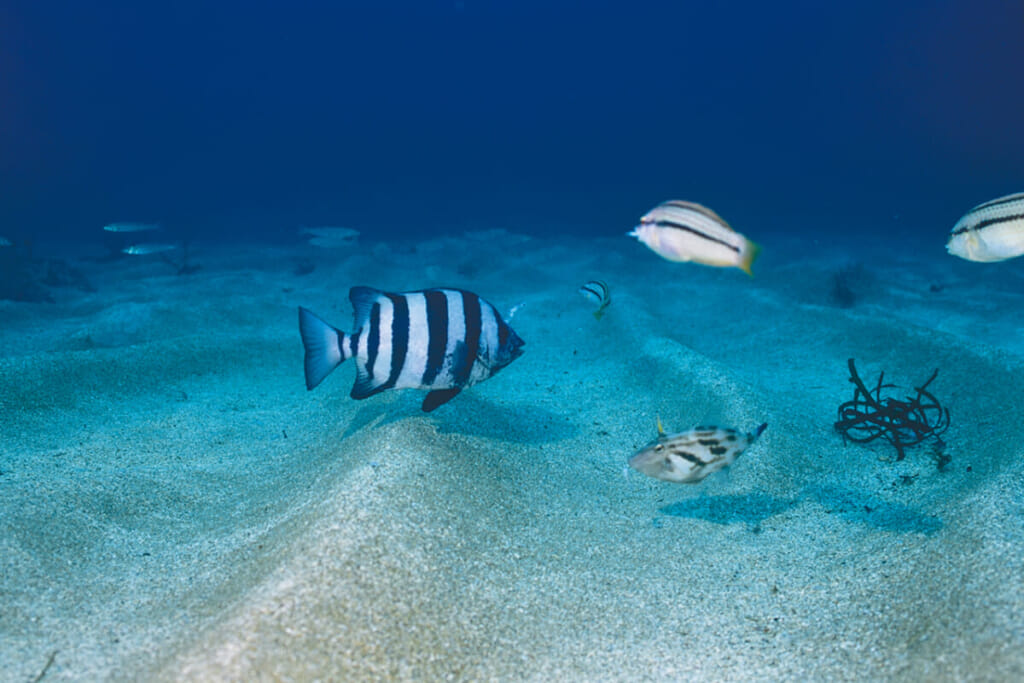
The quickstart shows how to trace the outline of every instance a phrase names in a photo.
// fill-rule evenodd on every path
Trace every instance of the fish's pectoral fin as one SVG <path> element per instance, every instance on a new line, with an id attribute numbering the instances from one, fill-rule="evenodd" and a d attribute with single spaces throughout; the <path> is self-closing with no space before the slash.
<path id="1" fill-rule="evenodd" d="M 384 391 L 383 381 L 379 380 L 374 380 L 361 366 L 357 370 L 357 376 L 350 392 L 350 398 L 357 400 L 362 400 L 381 392 Z"/>
<path id="2" fill-rule="evenodd" d="M 440 406 L 446 403 L 456 396 L 461 391 L 462 387 L 455 387 L 455 388 L 440 390 L 435 390 L 428 393 L 423 402 L 422 409 L 425 412 L 431 412 Z"/>

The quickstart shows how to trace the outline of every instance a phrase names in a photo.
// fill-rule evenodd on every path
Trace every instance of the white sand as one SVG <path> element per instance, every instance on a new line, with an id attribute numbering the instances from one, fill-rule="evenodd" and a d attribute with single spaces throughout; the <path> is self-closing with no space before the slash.
<path id="1" fill-rule="evenodd" d="M 486 233 L 410 246 L 362 243 L 353 250 L 261 249 L 196 251 L 204 270 L 178 278 L 156 260 L 87 266 L 96 294 L 58 290 L 56 304 L 0 304 L 0 679 L 30 681 L 57 650 L 45 680 L 89 679 L 262 680 L 554 680 L 793 679 L 1010 680 L 1024 677 L 1024 365 L 1022 262 L 980 266 L 909 246 L 854 253 L 845 245 L 822 245 L 813 259 L 783 241 L 767 248 L 752 280 L 738 272 L 667 263 L 627 239 L 561 242 Z M 421 392 L 389 392 L 360 403 L 348 399 L 354 368 L 339 369 L 313 393 L 303 389 L 295 306 L 306 305 L 344 329 L 351 325 L 346 290 L 357 283 L 398 290 L 443 285 L 471 288 L 505 311 L 522 303 L 511 323 L 527 345 L 523 358 L 429 416 L 419 412 Z M 889 380 L 907 388 L 941 369 L 931 388 L 951 411 L 947 471 L 937 472 L 926 444 L 893 463 L 891 447 L 845 445 L 832 428 L 837 405 L 853 396 L 845 364 L 851 356 L 869 383 L 884 369 Z M 769 430 L 730 470 L 693 487 L 622 474 L 628 455 L 654 436 L 657 415 L 673 430 L 709 419 L 748 429 L 765 420 Z M 836 268 L 862 261 L 856 305 L 838 309 L 828 298 Z M 614 302 L 599 323 L 575 288 L 592 277 L 610 282 Z M 292 272 L 300 258 L 317 264 L 308 276 Z"/>

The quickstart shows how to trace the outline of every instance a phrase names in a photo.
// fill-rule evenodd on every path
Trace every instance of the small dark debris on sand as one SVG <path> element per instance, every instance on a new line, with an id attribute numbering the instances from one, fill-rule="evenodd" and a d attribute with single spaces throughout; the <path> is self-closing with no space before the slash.
<path id="1" fill-rule="evenodd" d="M 47 661 L 39 673 L 32 679 L 32 683 L 39 683 L 44 677 L 52 665 L 58 653 L 58 650 L 53 650 L 50 654 Z"/>
<path id="2" fill-rule="evenodd" d="M 840 308 L 851 308 L 856 304 L 862 294 L 870 285 L 870 276 L 864 265 L 860 263 L 846 264 L 834 272 L 831 278 L 831 288 L 829 292 L 829 300 L 831 304 Z"/>

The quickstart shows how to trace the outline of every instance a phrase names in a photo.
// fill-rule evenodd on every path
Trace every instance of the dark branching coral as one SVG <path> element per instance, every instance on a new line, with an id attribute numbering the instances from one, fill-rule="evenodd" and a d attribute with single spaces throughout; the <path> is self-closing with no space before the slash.
<path id="1" fill-rule="evenodd" d="M 897 461 L 905 458 L 904 448 L 920 443 L 931 436 L 937 437 L 949 427 L 949 413 L 926 388 L 937 377 L 937 369 L 921 387 L 915 387 L 916 395 L 902 400 L 891 397 L 882 397 L 881 390 L 897 388 L 892 384 L 883 384 L 884 372 L 880 375 L 873 391 L 868 390 L 856 371 L 854 359 L 848 359 L 850 382 L 856 385 L 853 400 L 844 403 L 838 407 L 838 419 L 834 426 L 847 439 L 856 443 L 867 443 L 879 438 L 887 439 L 897 451 Z"/>

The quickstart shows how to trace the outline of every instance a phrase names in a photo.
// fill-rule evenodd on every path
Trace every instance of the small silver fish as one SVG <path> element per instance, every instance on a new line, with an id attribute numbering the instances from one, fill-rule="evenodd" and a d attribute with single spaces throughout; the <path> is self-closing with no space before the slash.
<path id="1" fill-rule="evenodd" d="M 677 200 L 672 200 L 660 204 L 642 217 L 640 223 L 628 235 L 636 238 L 660 256 L 670 261 L 683 262 L 692 261 L 706 265 L 722 267 L 736 267 L 751 275 L 752 263 L 760 251 L 760 247 L 735 230 L 715 212 L 701 204 Z"/>
<path id="2" fill-rule="evenodd" d="M 667 435 L 658 419 L 658 437 L 638 451 L 629 459 L 629 466 L 649 476 L 660 480 L 679 483 L 698 483 L 711 474 L 733 463 L 738 456 L 759 437 L 767 427 L 767 423 L 760 424 L 752 433 L 743 434 L 734 429 L 700 426 L 685 432 Z"/>
<path id="3" fill-rule="evenodd" d="M 152 243 L 144 243 L 130 246 L 123 249 L 123 253 L 134 255 L 148 255 L 168 252 L 176 250 L 180 247 L 174 244 Z"/>
<path id="4" fill-rule="evenodd" d="M 963 216 L 954 226 L 947 244 L 947 251 L 951 254 L 974 262 L 998 262 L 1024 254 L 1024 192 L 995 199 L 976 206 Z"/>
<path id="5" fill-rule="evenodd" d="M 305 227 L 300 230 L 300 234 L 307 236 L 308 242 L 311 246 L 322 248 L 331 248 L 346 247 L 355 244 L 360 234 L 358 230 L 342 227 Z"/>
<path id="6" fill-rule="evenodd" d="M 106 225 L 103 229 L 109 232 L 122 233 L 145 232 L 159 230 L 160 226 L 156 224 L 142 223 L 114 223 Z"/>
<path id="7" fill-rule="evenodd" d="M 598 309 L 592 313 L 598 321 L 602 318 L 605 310 L 611 302 L 610 291 L 609 286 L 603 281 L 596 280 L 589 281 L 579 288 L 579 292 L 586 298 L 598 304 Z"/>

